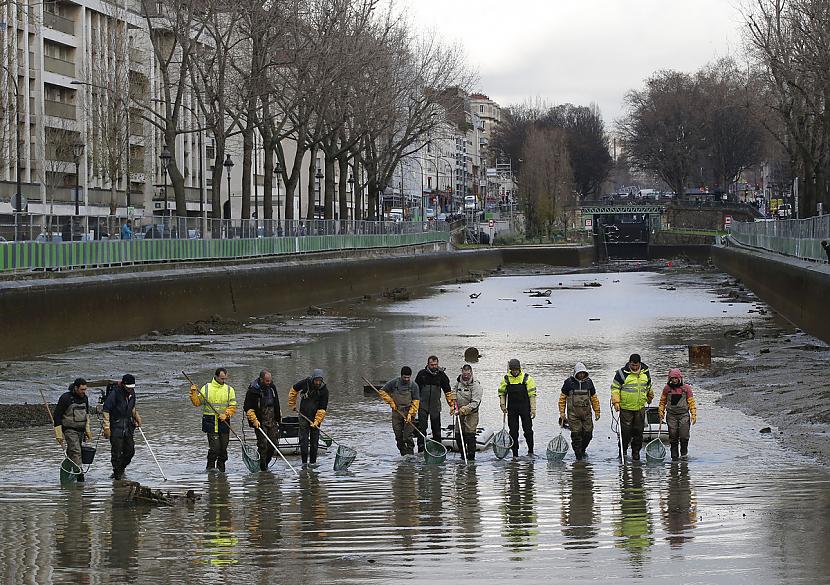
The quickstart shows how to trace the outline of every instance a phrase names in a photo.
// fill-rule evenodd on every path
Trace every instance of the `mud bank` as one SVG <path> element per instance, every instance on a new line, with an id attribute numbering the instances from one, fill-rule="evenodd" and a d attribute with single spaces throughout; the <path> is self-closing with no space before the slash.
<path id="1" fill-rule="evenodd" d="M 50 423 L 50 418 L 43 404 L 0 404 L 0 429 L 22 428 L 45 425 Z"/>

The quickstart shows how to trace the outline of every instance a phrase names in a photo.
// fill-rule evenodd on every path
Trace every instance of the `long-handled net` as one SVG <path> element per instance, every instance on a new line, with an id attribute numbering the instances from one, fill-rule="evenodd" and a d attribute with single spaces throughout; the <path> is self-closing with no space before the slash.
<path id="1" fill-rule="evenodd" d="M 69 457 L 65 457 L 60 466 L 60 482 L 63 484 L 67 484 L 75 482 L 82 473 L 81 467 L 74 462 Z"/>
<path id="2" fill-rule="evenodd" d="M 424 452 L 425 462 L 429 464 L 441 464 L 445 462 L 447 454 L 447 448 L 442 444 L 432 439 L 425 438 L 425 448 Z"/>
<path id="3" fill-rule="evenodd" d="M 505 427 L 505 423 L 503 420 L 503 428 L 493 436 L 492 448 L 495 455 L 498 459 L 504 459 L 512 448 L 513 444 L 512 438 L 507 431 Z M 505 422 L 506 420 L 506 414 L 505 416 Z"/>
<path id="4" fill-rule="evenodd" d="M 563 461 L 570 446 L 560 430 L 560 434 L 548 443 L 546 452 L 547 458 L 549 462 L 559 462 Z"/>
<path id="5" fill-rule="evenodd" d="M 250 473 L 255 473 L 260 471 L 260 456 L 258 450 L 252 445 L 242 443 L 242 455 L 243 461 Z"/>
<path id="6" fill-rule="evenodd" d="M 338 448 L 335 456 L 334 467 L 334 471 L 341 471 L 347 469 L 355 460 L 357 456 L 357 451 L 349 447 L 338 444 Z"/>
<path id="7" fill-rule="evenodd" d="M 664 462 L 666 455 L 666 449 L 660 438 L 662 424 L 661 420 L 658 427 L 658 436 L 647 444 L 645 449 L 646 461 L 650 463 L 660 463 Z"/>

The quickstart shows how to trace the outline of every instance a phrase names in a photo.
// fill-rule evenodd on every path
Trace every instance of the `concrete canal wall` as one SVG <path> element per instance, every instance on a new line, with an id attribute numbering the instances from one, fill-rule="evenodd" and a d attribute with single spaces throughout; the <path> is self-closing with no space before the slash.
<path id="1" fill-rule="evenodd" d="M 485 273 L 503 264 L 517 262 L 552 264 L 567 266 L 588 266 L 593 260 L 592 248 L 566 248 L 490 249 L 460 252 L 435 251 L 435 244 L 383 250 L 343 252 L 337 255 L 307 255 L 277 262 L 249 262 L 220 265 L 213 263 L 205 265 L 194 264 L 141 272 L 128 270 L 107 273 L 5 281 L 0 283 L 0 315 L 5 334 L 0 337 L 0 359 L 11 359 L 58 350 L 78 344 L 131 338 L 155 330 L 172 328 L 216 315 L 232 319 L 242 319 L 252 315 L 296 310 L 314 305 L 381 293 L 388 289 L 433 284 L 467 277 L 471 272 Z"/>
<path id="2" fill-rule="evenodd" d="M 798 327 L 830 344 L 830 273 L 826 265 L 812 264 L 786 257 L 754 252 L 733 248 L 713 247 L 711 252 L 713 261 L 718 268 L 739 279 L 778 312 Z"/>

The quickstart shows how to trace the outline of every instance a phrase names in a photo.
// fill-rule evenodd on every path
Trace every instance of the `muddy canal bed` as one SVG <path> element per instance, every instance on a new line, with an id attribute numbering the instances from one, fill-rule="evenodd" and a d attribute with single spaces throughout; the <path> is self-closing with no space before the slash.
<path id="1" fill-rule="evenodd" d="M 36 401 L 42 388 L 52 402 L 77 374 L 92 379 L 135 373 L 144 429 L 170 481 L 163 482 L 142 442 L 126 477 L 156 487 L 201 493 L 199 501 L 172 507 L 129 506 L 114 498 L 104 441 L 84 485 L 61 488 L 56 474 L 61 455 L 47 426 L 0 431 L 0 536 L 0 575 L 4 583 L 194 583 L 217 582 L 386 583 L 427 579 L 433 582 L 603 582 L 765 584 L 827 582 L 830 577 L 830 472 L 791 448 L 785 428 L 773 423 L 773 433 L 758 433 L 768 422 L 729 407 L 721 374 L 752 353 L 747 341 L 723 336 L 726 330 L 777 328 L 751 298 L 730 300 L 717 292 L 726 277 L 715 272 L 671 273 L 536 274 L 490 277 L 479 283 L 440 286 L 407 302 L 360 305 L 331 315 L 258 318 L 233 335 L 180 333 L 84 347 L 27 361 L 4 363 L 0 375 L 0 402 Z M 467 466 L 454 454 L 440 467 L 396 455 L 386 405 L 363 392 L 361 377 L 386 380 L 406 364 L 419 369 L 434 352 L 454 379 L 470 346 L 481 352 L 474 371 L 485 387 L 481 422 L 492 429 L 502 427 L 496 389 L 509 358 L 518 357 L 540 386 L 536 429 L 537 454 L 554 435 L 559 388 L 576 361 L 585 362 L 598 388 L 603 411 L 586 462 L 551 465 L 541 458 L 498 461 L 489 451 Z M 182 368 L 204 382 L 217 365 L 228 366 L 240 402 L 247 384 L 263 366 L 272 370 L 284 405 L 288 387 L 315 367 L 323 367 L 332 396 L 325 429 L 360 453 L 348 472 L 333 472 L 333 453 L 322 454 L 319 466 L 293 477 L 281 462 L 264 474 L 245 473 L 237 444 L 232 444 L 227 475 L 204 474 L 205 443 L 198 412 L 188 401 Z M 659 386 L 669 368 L 679 365 L 697 391 L 699 419 L 692 431 L 689 462 L 660 465 L 619 465 L 608 409 L 611 377 L 633 351 L 641 353 Z M 715 365 L 710 370 L 687 366 L 687 344 L 712 344 Z M 532 297 L 524 291 L 551 289 L 550 297 Z"/>

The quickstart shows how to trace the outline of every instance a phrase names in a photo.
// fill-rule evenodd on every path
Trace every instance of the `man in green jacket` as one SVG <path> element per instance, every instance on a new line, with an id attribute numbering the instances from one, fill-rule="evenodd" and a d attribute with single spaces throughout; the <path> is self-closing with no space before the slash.
<path id="1" fill-rule="evenodd" d="M 647 365 L 642 363 L 640 354 L 631 354 L 628 363 L 617 371 L 611 386 L 611 399 L 613 407 L 619 414 L 622 445 L 622 454 L 624 458 L 629 445 L 632 449 L 631 458 L 636 461 L 640 459 L 640 450 L 642 446 L 645 421 L 645 406 L 652 401 L 654 397 L 650 373 Z"/>

